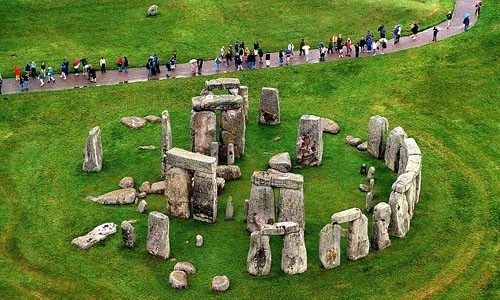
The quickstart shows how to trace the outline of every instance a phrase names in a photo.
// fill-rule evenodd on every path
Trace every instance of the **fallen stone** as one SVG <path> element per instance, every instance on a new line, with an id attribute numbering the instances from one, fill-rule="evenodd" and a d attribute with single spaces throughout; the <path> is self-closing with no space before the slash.
<path id="1" fill-rule="evenodd" d="M 143 182 L 139 188 L 139 190 L 141 193 L 144 192 L 147 194 L 149 194 L 151 189 L 151 185 L 150 182 L 146 181 L 144 182 Z"/>
<path id="2" fill-rule="evenodd" d="M 360 209 L 358 208 L 353 208 L 338 212 L 332 215 L 332 223 L 335 224 L 340 224 L 344 223 L 351 222 L 361 217 L 362 214 Z"/>
<path id="3" fill-rule="evenodd" d="M 215 173 L 216 167 L 216 158 L 208 156 L 197 153 L 195 153 L 174 147 L 168 151 L 167 150 L 166 157 L 167 163 L 173 166 L 181 168 L 190 170 L 203 172 L 208 173 Z"/>
<path id="4" fill-rule="evenodd" d="M 327 269 L 331 269 L 336 267 L 340 265 L 340 260 L 341 252 L 340 245 L 341 233 L 341 229 L 340 225 L 336 224 L 328 224 L 320 230 L 319 247 L 319 258 L 322 264 L 323 268 Z"/>
<path id="5" fill-rule="evenodd" d="M 247 257 L 247 271 L 250 275 L 257 276 L 264 276 L 269 275 L 271 267 L 271 251 L 269 241 L 269 237 L 258 232 L 252 232 L 250 238 L 250 244 L 249 251 Z"/>
<path id="6" fill-rule="evenodd" d="M 229 287 L 230 285 L 230 281 L 228 277 L 224 275 L 222 276 L 215 276 L 212 280 L 212 290 L 216 292 L 222 292 L 226 291 Z"/>
<path id="7" fill-rule="evenodd" d="M 370 246 L 368 232 L 368 220 L 365 215 L 361 214 L 361 217 L 351 222 L 349 222 L 348 227 L 349 232 L 348 233 L 347 245 L 348 259 L 353 260 L 357 260 L 364 257 L 368 255 Z"/>
<path id="8" fill-rule="evenodd" d="M 310 115 L 303 115 L 300 120 L 296 145 L 296 161 L 298 165 L 309 166 L 318 166 L 322 164 L 323 145 L 322 134 L 323 130 L 321 126 L 321 118 Z"/>
<path id="9" fill-rule="evenodd" d="M 135 229 L 129 221 L 123 221 L 121 224 L 122 239 L 125 246 L 131 248 L 135 247 L 136 243 L 136 233 Z"/>
<path id="10" fill-rule="evenodd" d="M 367 150 L 373 157 L 377 159 L 381 159 L 385 157 L 386 143 L 386 136 L 388 128 L 388 122 L 387 118 L 382 117 L 377 115 L 378 116 L 372 116 L 370 119 L 368 131 L 368 145 Z"/>
<path id="11" fill-rule="evenodd" d="M 284 173 L 274 170 L 270 169 L 266 171 L 255 171 L 252 175 L 251 179 L 253 184 L 261 186 L 266 186 L 279 188 L 298 189 L 303 189 L 303 176 L 298 174 L 288 173 Z"/>
<path id="12" fill-rule="evenodd" d="M 102 169 L 102 160 L 103 156 L 101 136 L 100 128 L 101 127 L 97 126 L 89 131 L 89 134 L 83 151 L 84 159 L 82 168 L 84 172 L 100 172 Z"/>
<path id="13" fill-rule="evenodd" d="M 191 114 L 190 124 L 191 144 L 191 151 L 205 155 L 209 155 L 211 150 L 211 144 L 216 142 L 217 128 L 216 114 L 212 111 L 202 111 L 198 112 L 193 110 Z"/>
<path id="14" fill-rule="evenodd" d="M 240 179 L 241 175 L 241 171 L 238 165 L 231 165 L 227 166 L 225 165 L 221 165 L 216 167 L 216 176 L 222 178 L 227 181 Z"/>
<path id="15" fill-rule="evenodd" d="M 359 138 L 351 136 L 346 136 L 345 141 L 345 143 L 351 146 L 352 146 L 356 147 L 362 143 L 364 142 Z"/>
<path id="16" fill-rule="evenodd" d="M 207 111 L 224 110 L 228 110 L 237 109 L 241 107 L 243 103 L 243 98 L 237 94 L 237 96 L 233 95 L 217 95 L 209 94 L 209 95 L 193 97 L 192 100 L 192 109 L 195 111 Z"/>
<path id="17" fill-rule="evenodd" d="M 332 120 L 325 118 L 321 118 L 321 122 L 323 130 L 323 132 L 329 133 L 332 134 L 336 134 L 340 131 L 340 127 L 337 123 Z"/>
<path id="18" fill-rule="evenodd" d="M 217 78 L 211 80 L 205 81 L 205 89 L 209 90 L 210 91 L 214 90 L 233 89 L 238 89 L 240 86 L 240 80 L 237 78 Z"/>
<path id="19" fill-rule="evenodd" d="M 153 5 L 149 7 L 148 12 L 148 16 L 154 16 L 158 14 L 158 7 L 157 5 Z"/>
<path id="20" fill-rule="evenodd" d="M 158 257 L 162 259 L 167 259 L 170 254 L 169 229 L 169 218 L 165 215 L 159 212 L 151 212 L 149 215 L 148 226 L 147 247 L 147 252 Z"/>
<path id="21" fill-rule="evenodd" d="M 234 220 L 234 213 L 233 198 L 231 196 L 227 198 L 229 199 L 228 200 L 226 206 L 226 220 Z"/>
<path id="22" fill-rule="evenodd" d="M 291 168 L 291 160 L 290 156 L 288 152 L 284 152 L 284 153 L 277 154 L 272 157 L 269 161 L 269 164 L 270 168 L 285 173 L 289 172 Z"/>
<path id="23" fill-rule="evenodd" d="M 166 184 L 164 192 L 168 214 L 174 217 L 188 219 L 190 216 L 191 194 L 192 184 L 191 177 L 186 169 L 171 167 L 166 173 L 165 180 Z"/>
<path id="24" fill-rule="evenodd" d="M 369 187 L 365 184 L 359 184 L 359 190 L 363 192 L 367 192 L 369 191 Z"/>
<path id="25" fill-rule="evenodd" d="M 166 159 L 166 152 L 172 148 L 172 136 L 170 120 L 169 112 L 166 110 L 162 112 L 162 167 L 161 174 L 162 178 L 165 178 L 166 172 L 169 167 L 170 169 L 170 165 L 168 165 Z"/>
<path id="26" fill-rule="evenodd" d="M 85 250 L 91 247 L 95 244 L 105 239 L 110 235 L 116 233 L 116 224 L 112 223 L 105 223 L 96 227 L 91 231 L 85 235 L 76 238 L 72 240 L 71 245 L 72 245 Z"/>
<path id="27" fill-rule="evenodd" d="M 358 149 L 356 150 L 363 151 L 367 151 L 367 143 L 366 141 L 360 144 L 356 147 Z"/>
<path id="28" fill-rule="evenodd" d="M 273 138 L 273 142 L 279 142 L 281 139 L 282 138 L 278 136 L 278 137 Z"/>
<path id="29" fill-rule="evenodd" d="M 387 140 L 385 155 L 385 162 L 388 168 L 396 172 L 399 170 L 399 166 L 400 154 L 403 141 L 407 136 L 402 127 L 397 127 L 390 131 L 389 136 Z"/>
<path id="30" fill-rule="evenodd" d="M 174 267 L 174 271 L 182 271 L 189 275 L 195 274 L 196 273 L 196 269 L 191 263 L 187 262 L 177 262 Z"/>
<path id="31" fill-rule="evenodd" d="M 139 193 L 135 193 L 137 194 L 137 198 L 139 199 L 143 199 L 147 197 L 147 193 L 145 192 L 141 192 Z"/>
<path id="32" fill-rule="evenodd" d="M 263 87 L 260 100 L 260 115 L 259 120 L 261 124 L 274 125 L 279 125 L 280 121 L 279 92 L 278 89 L 273 88 L 269 88 Z"/>
<path id="33" fill-rule="evenodd" d="M 299 232 L 292 233 L 284 235 L 282 253 L 281 268 L 284 273 L 291 275 L 296 274 L 303 273 L 307 271 L 307 253 L 304 240 L 304 231 L 300 230 Z"/>
<path id="34" fill-rule="evenodd" d="M 158 123 L 162 122 L 162 118 L 152 115 L 147 115 L 149 116 L 144 117 L 145 120 L 151 123 Z"/>
<path id="35" fill-rule="evenodd" d="M 127 188 L 134 188 L 134 179 L 131 177 L 124 177 L 124 178 L 120 180 L 119 184 L 118 184 L 120 188 L 124 189 Z"/>
<path id="36" fill-rule="evenodd" d="M 262 235 L 270 236 L 283 235 L 285 234 L 285 230 L 283 227 L 279 227 L 272 225 L 265 224 L 261 231 Z"/>
<path id="37" fill-rule="evenodd" d="M 389 204 L 382 202 L 377 204 L 374 208 L 373 213 L 372 240 L 372 247 L 376 250 L 382 250 L 390 246 L 391 241 L 390 240 L 388 230 L 391 219 L 391 208 Z"/>
<path id="38" fill-rule="evenodd" d="M 145 200 L 141 200 L 139 204 L 137 210 L 140 214 L 144 213 L 147 207 L 147 202 Z"/>
<path id="39" fill-rule="evenodd" d="M 187 276 L 185 272 L 183 271 L 179 271 L 175 270 L 170 273 L 169 278 L 169 282 L 173 288 L 178 289 L 187 289 L 188 287 Z"/>
<path id="40" fill-rule="evenodd" d="M 274 223 L 272 226 L 279 228 L 283 228 L 284 230 L 284 234 L 292 233 L 297 232 L 301 230 L 300 224 L 296 222 L 288 221 L 282 221 L 280 222 Z"/>
<path id="41" fill-rule="evenodd" d="M 196 247 L 200 247 L 203 246 L 203 236 L 199 235 L 197 235 L 196 238 Z"/>
<path id="42" fill-rule="evenodd" d="M 103 204 L 108 205 L 122 205 L 131 204 L 135 203 L 136 199 L 136 190 L 132 188 L 123 189 L 117 190 L 95 197 L 89 196 L 85 199 L 92 201 Z"/>
<path id="43" fill-rule="evenodd" d="M 147 145 L 149 146 L 140 146 L 139 145 L 138 150 L 145 151 L 151 151 L 156 149 L 156 147 L 152 145 Z"/>
<path id="44" fill-rule="evenodd" d="M 132 129 L 139 129 L 145 126 L 146 126 L 147 122 L 146 119 L 139 117 L 135 117 L 137 116 L 133 117 L 125 117 L 120 120 L 121 123 L 128 127 Z"/>

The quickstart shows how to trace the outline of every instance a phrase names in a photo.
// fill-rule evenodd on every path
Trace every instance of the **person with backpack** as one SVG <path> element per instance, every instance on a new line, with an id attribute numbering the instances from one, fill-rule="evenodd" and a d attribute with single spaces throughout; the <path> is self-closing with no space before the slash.
<path id="1" fill-rule="evenodd" d="M 469 27 L 470 23 L 470 17 L 467 15 L 463 20 L 464 27 L 464 31 L 467 31 Z"/>

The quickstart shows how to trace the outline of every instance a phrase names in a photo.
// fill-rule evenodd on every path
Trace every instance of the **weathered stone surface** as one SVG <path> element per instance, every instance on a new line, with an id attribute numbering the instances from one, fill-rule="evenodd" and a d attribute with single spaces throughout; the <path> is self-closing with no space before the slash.
<path id="1" fill-rule="evenodd" d="M 332 215 L 332 223 L 335 224 L 339 224 L 349 222 L 351 222 L 361 217 L 362 214 L 360 209 L 358 208 L 353 208 L 338 212 Z"/>
<path id="2" fill-rule="evenodd" d="M 243 98 L 243 102 L 242 107 L 243 113 L 245 117 L 245 123 L 249 122 L 248 121 L 248 111 L 249 107 L 248 92 L 248 87 L 246 86 L 240 86 L 238 90 L 238 95 L 239 95 Z"/>
<path id="3" fill-rule="evenodd" d="M 250 238 L 250 244 L 249 251 L 247 257 L 247 271 L 250 275 L 257 276 L 265 276 L 270 273 L 271 265 L 271 251 L 269 241 L 269 237 L 258 232 L 252 232 Z"/>
<path id="4" fill-rule="evenodd" d="M 377 115 L 378 116 L 371 116 L 368 129 L 368 147 L 367 151 L 376 159 L 380 159 L 384 158 L 385 154 L 386 146 L 386 136 L 388 128 L 388 122 L 387 118 L 382 117 Z"/>
<path id="5" fill-rule="evenodd" d="M 195 153 L 174 147 L 167 152 L 166 157 L 167 163 L 173 166 L 190 170 L 203 172 L 208 173 L 215 173 L 216 167 L 216 158 L 208 156 L 197 153 Z"/>
<path id="6" fill-rule="evenodd" d="M 142 214 L 143 213 L 144 213 L 147 208 L 147 202 L 145 200 L 141 200 L 139 204 L 138 205 L 137 211 Z"/>
<path id="7" fill-rule="evenodd" d="M 266 224 L 261 230 L 260 232 L 264 235 L 270 236 L 279 235 L 284 235 L 285 233 L 285 228 L 281 227 L 277 227 L 273 225 L 270 225 Z"/>
<path id="8" fill-rule="evenodd" d="M 177 262 L 174 267 L 174 271 L 182 271 L 186 273 L 187 274 L 191 275 L 196 273 L 196 268 L 191 263 L 187 262 Z"/>
<path id="9" fill-rule="evenodd" d="M 373 213 L 372 241 L 372 247 L 376 250 L 382 250 L 390 246 L 391 241 L 390 240 L 388 230 L 391 219 L 391 208 L 389 204 L 382 202 L 377 204 L 374 208 Z"/>
<path id="10" fill-rule="evenodd" d="M 227 290 L 230 286 L 230 281 L 228 277 L 224 275 L 220 276 L 215 276 L 212 280 L 212 290 L 216 292 L 223 292 Z"/>
<path id="11" fill-rule="evenodd" d="M 271 225 L 277 228 L 283 228 L 284 230 L 284 234 L 292 233 L 300 231 L 302 229 L 304 229 L 299 226 L 299 223 L 290 221 L 285 221 L 281 222 L 278 222 Z"/>
<path id="12" fill-rule="evenodd" d="M 362 151 L 367 151 L 367 147 L 368 143 L 366 141 L 360 144 L 357 147 L 356 146 L 357 150 Z"/>
<path id="13" fill-rule="evenodd" d="M 369 191 L 369 187 L 365 184 L 359 184 L 359 190 L 363 192 L 367 192 Z"/>
<path id="14" fill-rule="evenodd" d="M 139 117 L 135 116 L 133 117 L 125 117 L 120 120 L 121 123 L 128 127 L 132 129 L 139 129 L 147 125 L 147 123 L 146 119 Z"/>
<path id="15" fill-rule="evenodd" d="M 391 221 L 389 227 L 389 235 L 401 238 L 406 235 L 410 228 L 410 217 L 408 211 L 408 204 L 404 193 L 400 193 L 393 191 L 390 196 L 389 200 L 389 204 L 391 208 Z"/>
<path id="16" fill-rule="evenodd" d="M 102 162 L 103 154 L 101 136 L 100 128 L 101 127 L 97 126 L 89 131 L 89 134 L 83 151 L 84 159 L 83 164 L 83 168 L 82 166 L 84 172 L 100 172 L 102 169 Z"/>
<path id="17" fill-rule="evenodd" d="M 371 166 L 370 167 L 368 170 L 367 175 L 367 180 L 370 181 L 372 179 L 374 179 L 375 167 Z"/>
<path id="18" fill-rule="evenodd" d="M 412 183 L 415 179 L 416 175 L 415 173 L 408 172 L 410 173 L 405 173 L 399 176 L 392 186 L 392 190 L 399 193 L 403 193 L 407 191 L 411 188 Z"/>
<path id="19" fill-rule="evenodd" d="M 237 78 L 217 78 L 211 80 L 205 81 L 205 89 L 209 90 L 210 91 L 214 90 L 233 89 L 238 89 L 240 86 L 240 80 Z"/>
<path id="20" fill-rule="evenodd" d="M 375 181 L 376 180 L 372 178 L 372 179 L 369 180 L 370 187 L 370 191 L 374 194 Z"/>
<path id="21" fill-rule="evenodd" d="M 147 247 L 147 252 L 158 257 L 162 259 L 167 259 L 170 254 L 169 229 L 169 218 L 165 215 L 159 212 L 154 211 L 149 214 L 148 225 Z"/>
<path id="22" fill-rule="evenodd" d="M 345 143 L 348 145 L 356 147 L 362 143 L 363 143 L 362 139 L 348 135 L 345 139 Z"/>
<path id="23" fill-rule="evenodd" d="M 166 155 L 167 151 L 171 149 L 172 147 L 172 136 L 170 120 L 169 112 L 166 110 L 162 112 L 162 167 L 161 174 L 162 178 L 165 178 L 166 172 L 169 167 L 171 167 L 167 164 Z"/>
<path id="24" fill-rule="evenodd" d="M 366 164 L 362 164 L 360 167 L 360 174 L 365 176 L 367 175 L 367 171 Z"/>
<path id="25" fill-rule="evenodd" d="M 140 193 L 136 193 L 137 197 L 137 199 L 143 199 L 147 197 L 147 193 L 145 192 L 138 192 Z"/>
<path id="26" fill-rule="evenodd" d="M 151 123 L 158 123 L 162 122 L 162 118 L 152 115 L 147 115 L 149 116 L 144 117 L 145 120 Z"/>
<path id="27" fill-rule="evenodd" d="M 362 214 L 361 217 L 351 222 L 349 222 L 348 227 L 349 232 L 348 235 L 347 245 L 348 259 L 352 260 L 356 260 L 364 257 L 368 255 L 370 246 L 369 238 L 368 233 L 368 220 L 366 216 Z"/>
<path id="28" fill-rule="evenodd" d="M 219 165 L 219 143 L 217 142 L 212 142 L 210 145 L 210 156 L 215 157 L 216 159 L 217 165 Z"/>
<path id="29" fill-rule="evenodd" d="M 122 205 L 131 204 L 135 203 L 136 199 L 136 190 L 132 188 L 123 189 L 117 190 L 95 197 L 88 196 L 86 199 L 92 201 L 103 204 L 110 205 Z"/>
<path id="30" fill-rule="evenodd" d="M 191 116 L 190 122 L 191 150 L 193 152 L 200 153 L 206 155 L 210 155 L 211 143 L 216 142 L 217 138 L 217 127 L 216 114 L 212 111 L 199 111 L 201 112 L 192 111 Z"/>
<path id="31" fill-rule="evenodd" d="M 251 194 L 251 198 L 250 198 L 247 216 L 247 229 L 251 232 L 259 230 L 256 219 L 257 214 L 263 214 L 266 224 L 273 224 L 275 219 L 275 210 L 274 193 L 272 188 L 267 186 L 260 186 L 252 184 Z"/>
<path id="32" fill-rule="evenodd" d="M 302 189 L 293 189 L 281 188 L 280 191 L 278 205 L 278 222 L 296 222 L 303 230 L 305 227 L 305 219 L 304 198 L 304 194 Z"/>
<path id="33" fill-rule="evenodd" d="M 223 110 L 221 113 L 221 120 L 220 124 L 221 128 L 220 133 L 220 139 L 221 145 L 220 154 L 222 157 L 226 157 L 228 153 L 228 145 L 233 143 L 234 147 L 234 158 L 239 158 L 243 156 L 245 151 L 245 139 L 246 125 L 242 109 L 240 107 L 239 109 L 227 110 Z"/>
<path id="34" fill-rule="evenodd" d="M 322 160 L 323 146 L 321 120 L 319 117 L 310 115 L 303 115 L 300 120 L 296 146 L 296 152 L 297 156 L 296 161 L 298 165 L 311 166 L 317 166 L 321 165 Z"/>
<path id="35" fill-rule="evenodd" d="M 192 196 L 191 200 L 193 213 L 193 218 L 196 220 L 202 221 L 210 223 L 215 223 L 217 215 L 217 188 L 216 177 L 215 173 L 211 174 L 200 172 L 198 171 L 194 173 L 194 180 Z"/>
<path id="36" fill-rule="evenodd" d="M 196 111 L 205 111 L 212 110 L 210 111 L 221 110 L 230 110 L 237 109 L 241 107 L 244 99 L 240 96 L 228 95 L 217 95 L 209 94 L 209 95 L 193 97 L 192 100 L 192 109 Z"/>
<path id="37" fill-rule="evenodd" d="M 139 188 L 140 193 L 141 192 L 145 192 L 147 194 L 149 193 L 151 189 L 151 185 L 150 182 L 146 181 L 144 182 L 143 182 Z"/>
<path id="38" fill-rule="evenodd" d="M 186 169 L 173 167 L 168 170 L 167 171 L 165 179 L 166 184 L 165 193 L 164 192 L 168 214 L 174 217 L 188 219 L 190 216 L 191 190 L 191 177 Z"/>
<path id="39" fill-rule="evenodd" d="M 420 174 L 422 165 L 422 159 L 421 155 L 409 155 L 406 163 L 406 167 L 405 168 L 404 173 L 412 172 L 418 174 Z"/>
<path id="40" fill-rule="evenodd" d="M 280 121 L 279 92 L 278 89 L 263 87 L 260 100 L 260 115 L 259 120 L 261 124 L 274 125 L 279 125 Z"/>
<path id="41" fill-rule="evenodd" d="M 399 168 L 398 175 L 399 175 L 403 174 L 406 168 L 408 160 L 411 155 L 421 155 L 421 152 L 416 142 L 413 138 L 405 138 L 403 141 L 400 153 Z"/>
<path id="42" fill-rule="evenodd" d="M 129 221 L 123 221 L 121 224 L 122 239 L 124 244 L 128 247 L 131 248 L 135 247 L 136 243 L 136 233 L 135 229 Z"/>
<path id="43" fill-rule="evenodd" d="M 165 191 L 166 185 L 166 181 L 163 180 L 163 181 L 156 182 L 152 184 L 151 185 L 150 189 L 148 193 L 149 194 L 163 194 Z"/>
<path id="44" fill-rule="evenodd" d="M 280 188 L 298 189 L 302 189 L 303 185 L 303 176 L 298 174 L 288 173 L 284 173 L 274 170 L 270 169 L 266 171 L 255 171 L 252 175 L 251 179 L 253 184 L 261 186 L 266 186 Z"/>
<path id="45" fill-rule="evenodd" d="M 85 250 L 89 248 L 95 244 L 105 239 L 110 235 L 116 233 L 116 224 L 112 223 L 105 223 L 96 227 L 91 231 L 85 235 L 76 238 L 72 240 L 71 245 L 72 245 Z"/>
<path id="46" fill-rule="evenodd" d="M 175 270 L 170 273 L 169 278 L 169 282 L 173 288 L 178 289 L 184 289 L 188 288 L 187 276 L 185 272 L 183 271 Z"/>
<path id="47" fill-rule="evenodd" d="M 402 127 L 397 127 L 390 131 L 389 136 L 387 140 L 385 155 L 385 162 L 388 168 L 396 172 L 399 170 L 400 153 L 403 141 L 407 136 Z"/>
<path id="48" fill-rule="evenodd" d="M 204 243 L 203 236 L 199 235 L 198 235 L 196 237 L 196 247 L 200 247 L 203 246 L 203 241 Z"/>
<path id="49" fill-rule="evenodd" d="M 283 241 L 281 268 L 284 273 L 291 275 L 296 274 L 303 273 L 307 271 L 307 253 L 304 240 L 304 231 L 300 230 L 299 232 L 291 233 L 285 235 Z"/>
<path id="50" fill-rule="evenodd" d="M 367 212 L 370 212 L 372 208 L 372 204 L 374 196 L 374 195 L 371 191 L 367 193 L 365 201 L 365 208 Z"/>
<path id="51" fill-rule="evenodd" d="M 230 196 L 227 201 L 226 208 L 226 220 L 234 220 L 234 213 L 233 198 Z"/>
<path id="52" fill-rule="evenodd" d="M 278 136 L 274 138 L 273 137 L 273 142 L 279 142 L 281 139 L 282 138 Z"/>
<path id="53" fill-rule="evenodd" d="M 158 7 L 157 5 L 153 5 L 149 7 L 148 12 L 148 16 L 154 16 L 158 14 Z"/>
<path id="54" fill-rule="evenodd" d="M 340 130 L 340 126 L 335 122 L 334 121 L 327 118 L 321 118 L 321 124 L 324 132 L 332 134 L 337 134 Z"/>
<path id="55" fill-rule="evenodd" d="M 249 199 L 245 199 L 244 204 L 244 218 L 245 222 L 246 222 L 248 218 L 248 214 L 250 202 Z"/>
<path id="56" fill-rule="evenodd" d="M 284 152 L 284 153 L 277 154 L 272 157 L 269 161 L 269 164 L 270 168 L 281 172 L 286 173 L 290 171 L 291 167 L 291 160 L 290 156 L 288 152 Z"/>
<path id="57" fill-rule="evenodd" d="M 124 178 L 120 180 L 119 184 L 118 184 L 120 188 L 124 189 L 127 188 L 134 188 L 134 179 L 131 177 L 124 177 Z"/>
<path id="58" fill-rule="evenodd" d="M 227 181 L 240 179 L 241 175 L 241 171 L 238 165 L 231 165 L 227 166 L 223 165 L 217 166 L 216 173 L 217 177 L 220 177 Z"/>
<path id="59" fill-rule="evenodd" d="M 340 225 L 336 224 L 328 224 L 320 230 L 319 249 L 319 258 L 322 264 L 325 269 L 331 269 L 336 267 L 340 265 L 340 260 L 341 252 L 340 245 L 341 233 L 341 229 Z"/>
<path id="60" fill-rule="evenodd" d="M 147 145 L 149 146 L 140 146 L 139 145 L 138 150 L 144 151 L 147 151 L 156 150 L 156 147 L 152 145 Z"/>
<path id="61" fill-rule="evenodd" d="M 220 192 L 224 189 L 225 185 L 225 179 L 221 177 L 216 177 L 216 181 L 217 185 L 218 194 L 220 194 Z"/>
<path id="62" fill-rule="evenodd" d="M 235 160 L 234 145 L 231 143 L 229 143 L 227 147 L 227 165 L 234 165 Z"/>

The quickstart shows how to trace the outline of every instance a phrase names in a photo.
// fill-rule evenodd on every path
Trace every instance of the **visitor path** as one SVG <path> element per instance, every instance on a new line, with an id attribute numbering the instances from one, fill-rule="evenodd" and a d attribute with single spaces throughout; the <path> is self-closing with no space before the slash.
<path id="1" fill-rule="evenodd" d="M 30 79 L 29 88 L 28 92 L 48 90 L 54 90 L 80 88 L 91 86 L 110 85 L 125 83 L 142 82 L 150 80 L 161 80 L 165 79 L 165 73 L 166 69 L 164 65 L 161 68 L 162 74 L 148 78 L 146 67 L 129 69 L 128 73 L 120 72 L 116 70 L 110 70 L 103 74 L 97 71 L 97 83 L 91 83 L 87 80 L 87 76 L 77 75 L 70 73 L 66 80 L 61 79 L 58 74 L 54 74 L 55 83 L 47 83 L 47 78 L 45 78 L 45 85 L 41 88 L 39 80 Z M 470 28 L 474 25 L 478 17 L 474 16 L 475 7 L 474 9 L 475 0 L 457 0 L 455 6 L 450 28 L 446 29 L 447 25 L 446 21 L 436 26 L 439 30 L 437 41 L 439 41 L 463 32 L 463 17 L 465 13 L 470 13 Z M 388 41 L 387 47 L 384 51 L 385 54 L 418 47 L 432 43 L 432 27 L 417 34 L 417 39 L 414 40 L 410 37 L 401 37 L 399 44 L 394 44 L 392 39 Z M 21 93 L 18 82 L 13 78 L 8 78 L 3 81 L 2 93 L 6 94 Z M 191 77 L 191 64 L 185 63 L 176 65 L 176 70 L 171 72 L 172 78 Z M 299 56 L 298 46 L 299 40 L 293 42 L 295 46 L 294 58 L 290 60 L 290 65 L 306 64 L 304 56 Z M 207 75 L 216 74 L 215 67 L 215 61 L 213 59 L 204 62 L 202 75 Z M 325 61 L 334 61 L 343 59 L 354 58 L 354 49 L 351 57 L 339 58 L 337 54 L 325 54 Z M 318 49 L 311 50 L 309 63 L 319 63 L 319 53 Z M 220 73 L 236 72 L 233 60 L 231 65 L 227 67 L 222 62 Z M 278 58 L 278 53 L 271 53 L 271 67 L 279 67 Z M 387 37 L 392 36 L 392 30 L 395 24 L 386 24 L 387 33 Z M 317 41 L 305 41 L 312 48 L 316 48 Z M 350 36 L 354 45 L 362 35 L 355 36 Z M 109 66 L 114 66 L 115 58 L 107 58 Z M 257 57 L 256 68 L 265 68 L 265 64 L 260 64 Z M 360 57 L 372 56 L 371 54 L 365 53 L 360 53 Z M 373 32 L 376 40 L 379 36 L 378 32 Z M 327 46 L 328 37 L 325 37 L 325 46 Z M 350 37 L 345 35 L 344 42 Z M 409 24 L 403 24 L 404 27 L 409 27 Z M 381 55 L 380 49 L 376 55 Z M 244 70 L 247 64 L 243 63 Z M 146 54 L 143 62 L 147 60 Z M 284 50 L 287 45 L 283 45 Z M 72 69 L 70 61 L 70 70 Z"/>

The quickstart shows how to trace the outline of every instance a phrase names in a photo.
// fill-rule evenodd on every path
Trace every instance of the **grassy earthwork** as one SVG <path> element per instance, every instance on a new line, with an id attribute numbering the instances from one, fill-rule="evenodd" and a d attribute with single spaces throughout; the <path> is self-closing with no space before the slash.
<path id="1" fill-rule="evenodd" d="M 112 207 L 85 201 L 84 197 L 114 190 L 122 176 L 133 176 L 137 183 L 160 180 L 160 151 L 139 152 L 138 145 L 161 145 L 161 126 L 153 123 L 135 132 L 118 123 L 122 116 L 159 114 L 166 108 L 171 114 L 174 147 L 189 148 L 190 99 L 199 93 L 205 80 L 215 76 L 169 80 L 72 90 L 19 94 L 1 98 L 0 107 L 0 299 L 186 299 L 220 298 L 229 299 L 498 299 L 498 207 L 499 107 L 498 52 L 482 45 L 498 45 L 500 5 L 487 2 L 480 20 L 470 31 L 432 45 L 388 55 L 331 63 L 305 65 L 227 74 L 238 77 L 250 90 L 250 121 L 247 128 L 245 156 L 237 162 L 243 173 L 241 180 L 228 183 L 219 198 L 219 220 L 212 225 L 190 220 L 170 219 L 171 260 L 162 261 L 146 253 L 147 214 L 139 215 L 134 206 Z M 364 195 L 356 189 L 365 179 L 357 173 L 361 163 L 377 166 L 376 202 L 388 201 L 390 185 L 397 177 L 381 163 L 343 143 L 344 136 L 351 135 L 366 138 L 369 116 L 377 114 L 388 117 L 391 129 L 401 125 L 418 143 L 423 153 L 422 194 L 408 235 L 402 239 L 393 238 L 391 247 L 355 262 L 348 261 L 344 251 L 341 266 L 332 270 L 322 270 L 318 257 L 318 234 L 333 213 L 347 208 L 364 206 Z M 298 120 L 303 113 L 332 118 L 343 127 L 338 135 L 324 135 L 323 166 L 292 171 L 304 175 L 308 271 L 302 275 L 286 276 L 280 271 L 281 246 L 279 237 L 272 237 L 273 265 L 270 276 L 257 278 L 247 275 L 245 263 L 249 240 L 243 220 L 243 202 L 250 195 L 250 177 L 253 171 L 266 169 L 268 159 L 274 154 L 287 151 L 294 157 Z M 70 240 L 104 222 L 137 219 L 138 245 L 133 249 L 124 248 L 119 233 L 86 251 L 70 246 Z M 81 173 L 82 151 L 89 130 L 97 124 L 102 128 L 105 166 L 100 174 Z M 276 87 L 280 90 L 281 125 L 276 128 L 257 124 L 260 89 L 265 86 Z M 168 275 L 177 261 L 190 261 L 197 267 L 197 274 L 189 276 L 189 290 L 174 291 L 168 283 Z M 231 287 L 226 293 L 214 296 L 210 288 L 211 277 L 225 273 L 231 280 Z M 224 211 L 228 195 L 234 197 L 236 221 L 224 221 Z M 164 198 L 159 196 L 148 196 L 148 211 L 165 211 Z M 201 249 L 194 246 L 196 233 L 204 236 L 205 244 Z M 80 9 L 74 16 L 75 22 L 81 21 Z M 322 27 L 317 23 L 305 33 Z M 29 44 L 20 44 L 21 49 L 29 49 Z M 278 143 L 271 140 L 277 136 L 282 137 Z M 200 40 L 187 36 L 184 41 Z M 101 49 L 115 49 L 100 44 Z"/>

